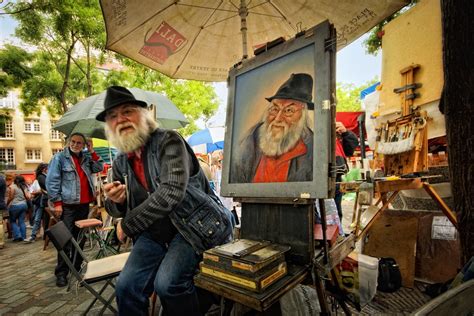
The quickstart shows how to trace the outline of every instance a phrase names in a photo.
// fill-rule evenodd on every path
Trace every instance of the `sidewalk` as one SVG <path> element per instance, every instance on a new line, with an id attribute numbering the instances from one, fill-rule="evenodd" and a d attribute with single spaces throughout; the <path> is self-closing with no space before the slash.
<path id="1" fill-rule="evenodd" d="M 54 269 L 57 258 L 57 253 L 51 242 L 45 251 L 43 251 L 43 240 L 39 239 L 35 243 L 26 244 L 22 242 L 13 242 L 8 238 L 4 248 L 0 250 L 0 315 L 81 315 L 94 298 L 85 288 L 72 289 L 67 293 L 67 287 L 59 288 L 55 285 Z M 102 305 L 97 302 L 89 315 L 97 315 Z M 113 315 L 109 309 L 104 315 Z M 31 230 L 27 229 L 28 237 Z M 113 290 L 109 288 L 109 293 Z"/>

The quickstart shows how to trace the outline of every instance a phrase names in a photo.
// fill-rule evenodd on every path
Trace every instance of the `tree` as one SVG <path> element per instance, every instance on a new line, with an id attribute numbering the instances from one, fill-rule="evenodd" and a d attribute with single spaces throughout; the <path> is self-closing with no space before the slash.
<path id="1" fill-rule="evenodd" d="M 31 90 L 23 89 L 22 99 L 24 101 L 21 106 L 25 113 L 30 113 L 38 109 L 41 99 L 48 99 L 53 106 L 51 110 L 61 114 L 65 112 L 71 104 L 76 102 L 78 96 L 91 95 L 93 91 L 92 82 L 90 53 L 92 47 L 103 47 L 105 36 L 104 26 L 100 18 L 101 14 L 98 1 L 53 0 L 35 0 L 31 1 L 21 1 L 6 7 L 6 11 L 20 23 L 15 32 L 18 37 L 29 44 L 37 47 L 39 54 L 39 71 L 46 70 L 53 72 L 48 74 L 44 73 L 40 81 L 34 77 L 29 80 L 27 85 Z M 82 48 L 85 52 L 85 57 L 80 58 L 78 43 L 82 43 Z"/>
<path id="2" fill-rule="evenodd" d="M 360 92 L 370 86 L 379 81 L 378 77 L 376 77 L 371 80 L 360 86 L 350 83 L 337 83 L 336 87 L 337 107 L 337 111 L 340 112 L 346 111 L 349 112 L 357 111 L 361 111 L 361 107 Z"/>
<path id="3" fill-rule="evenodd" d="M 15 34 L 26 43 L 37 48 L 35 53 L 25 56 L 20 54 L 9 64 L 18 65 L 27 64 L 30 76 L 22 76 L 18 68 L 13 76 L 0 72 L 0 80 L 5 82 L 4 87 L 21 84 L 22 91 L 20 108 L 26 114 L 40 111 L 42 104 L 47 105 L 50 113 L 62 115 L 73 104 L 85 97 L 102 91 L 113 84 L 139 88 L 159 92 L 169 97 L 185 115 L 191 123 L 180 131 L 185 135 L 190 134 L 198 128 L 193 122 L 199 118 L 209 119 L 218 107 L 217 97 L 212 86 L 207 83 L 171 79 L 126 58 L 115 56 L 124 66 L 124 71 L 112 71 L 105 75 L 101 75 L 94 66 L 105 58 L 103 54 L 96 54 L 105 46 L 105 29 L 98 1 L 50 0 L 33 0 L 11 3 L 5 7 L 6 12 L 19 21 Z M 3 54 L 14 55 L 8 51 Z"/>
<path id="4" fill-rule="evenodd" d="M 470 0 L 441 0 L 443 43 L 444 85 L 440 105 L 440 110 L 445 116 L 449 158 L 449 168 L 455 212 L 457 215 L 462 252 L 462 261 L 467 262 L 474 254 L 474 188 L 473 184 L 474 178 L 474 125 L 471 120 L 474 115 L 474 95 L 473 91 L 474 83 L 474 54 L 470 51 L 474 44 L 474 38 L 471 32 L 474 13 L 474 2 Z"/>
<path id="5" fill-rule="evenodd" d="M 8 44 L 0 51 L 0 97 L 6 97 L 9 90 L 20 87 L 22 83 L 32 77 L 32 72 L 28 64 L 32 56 L 28 52 L 21 48 Z"/>

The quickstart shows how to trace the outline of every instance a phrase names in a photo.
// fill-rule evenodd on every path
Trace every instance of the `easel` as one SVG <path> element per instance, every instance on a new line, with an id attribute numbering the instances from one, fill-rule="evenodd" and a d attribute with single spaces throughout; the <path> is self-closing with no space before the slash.
<path id="1" fill-rule="evenodd" d="M 291 249 L 287 255 L 288 269 L 288 275 L 278 281 L 262 293 L 255 293 L 215 280 L 211 282 L 201 275 L 195 276 L 195 282 L 197 286 L 218 294 L 225 298 L 251 308 L 264 314 L 266 310 L 287 292 L 310 277 L 317 293 L 322 315 L 329 315 L 330 311 L 327 301 L 327 295 L 322 278 L 328 277 L 334 287 L 338 289 L 338 284 L 332 269 L 353 250 L 355 242 L 354 235 L 328 250 L 326 231 L 324 201 L 311 199 L 294 199 L 282 198 L 278 199 L 252 198 L 242 198 L 238 200 L 242 204 L 241 231 L 241 238 L 257 240 L 269 240 L 273 242 L 290 245 Z M 323 228 L 323 242 L 326 246 L 315 252 L 314 243 L 314 220 L 315 202 L 319 202 Z M 335 296 L 347 315 L 351 313 L 340 296 Z"/>
<path id="2" fill-rule="evenodd" d="M 389 121 L 379 129 L 378 142 L 391 138 L 390 133 L 391 129 L 396 132 L 400 131 L 404 132 L 408 131 L 413 132 L 414 127 L 407 124 L 413 125 L 423 120 L 425 123 L 418 127 L 413 142 L 413 149 L 405 152 L 397 153 L 392 155 L 384 154 L 385 175 L 416 175 L 416 173 L 428 170 L 428 146 L 427 127 L 426 122 L 428 118 L 426 112 L 417 110 L 413 106 L 413 100 L 419 96 L 414 90 L 421 87 L 421 83 L 414 83 L 415 72 L 420 66 L 416 64 L 406 67 L 400 71 L 402 87 L 394 89 L 395 93 L 400 94 L 401 104 L 402 116 L 393 120 Z M 358 240 L 368 230 L 382 213 L 402 190 L 421 189 L 422 187 L 436 203 L 444 214 L 457 229 L 458 227 L 457 220 L 455 215 L 427 181 L 429 177 L 414 176 L 416 177 L 405 178 L 394 180 L 379 179 L 375 181 L 375 191 L 381 195 L 375 205 L 382 203 L 381 207 L 360 233 L 357 225 L 355 233 Z M 355 206 L 353 211 L 358 220 L 360 217 L 360 209 Z M 395 132 L 394 137 L 399 135 L 406 136 L 402 133 L 397 135 Z M 388 196 L 391 191 L 392 195 Z"/>
<path id="3" fill-rule="evenodd" d="M 377 220 L 384 210 L 388 208 L 389 204 L 393 201 L 400 191 L 404 190 L 419 189 L 424 189 L 437 204 L 443 213 L 450 221 L 456 229 L 458 229 L 458 225 L 455 213 L 450 210 L 450 209 L 429 183 L 425 182 L 427 178 L 419 177 L 415 178 L 411 178 L 387 181 L 381 180 L 375 182 L 375 190 L 381 194 L 375 205 L 382 204 L 377 212 L 359 234 L 357 225 L 355 234 L 358 240 L 364 235 Z M 360 210 L 359 208 L 357 215 L 360 218 Z M 387 195 L 391 192 L 393 193 L 389 196 Z"/>

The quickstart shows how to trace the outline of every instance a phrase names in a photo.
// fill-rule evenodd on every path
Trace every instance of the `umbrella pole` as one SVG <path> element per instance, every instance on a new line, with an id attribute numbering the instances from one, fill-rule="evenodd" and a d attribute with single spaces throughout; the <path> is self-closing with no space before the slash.
<path id="1" fill-rule="evenodd" d="M 241 20 L 241 29 L 240 29 L 242 36 L 242 41 L 243 55 L 242 59 L 246 59 L 248 58 L 247 43 L 247 33 L 246 18 L 248 15 L 248 10 L 246 4 L 246 0 L 241 0 L 240 3 L 239 13 Z"/>
<path id="2" fill-rule="evenodd" d="M 111 146 L 110 148 L 110 143 L 108 143 L 109 158 L 109 160 L 112 166 L 113 159 L 112 156 Z"/>

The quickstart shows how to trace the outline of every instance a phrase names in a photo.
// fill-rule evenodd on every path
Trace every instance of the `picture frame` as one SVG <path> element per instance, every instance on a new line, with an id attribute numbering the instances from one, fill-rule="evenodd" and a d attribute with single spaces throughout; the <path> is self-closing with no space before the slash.
<path id="1" fill-rule="evenodd" d="M 229 197 L 252 198 L 295 198 L 316 199 L 332 197 L 334 189 L 334 177 L 330 171 L 334 160 L 334 131 L 335 59 L 336 47 L 335 30 L 329 22 L 325 21 L 294 38 L 265 51 L 230 70 L 228 84 L 229 88 L 222 178 L 220 195 Z M 295 120 L 296 124 L 285 122 L 271 125 L 270 120 L 283 115 L 286 120 Z M 296 102 L 284 103 L 286 98 L 298 100 Z M 306 117 L 304 127 L 301 127 L 303 116 Z M 306 102 L 311 98 L 312 102 Z"/>

